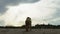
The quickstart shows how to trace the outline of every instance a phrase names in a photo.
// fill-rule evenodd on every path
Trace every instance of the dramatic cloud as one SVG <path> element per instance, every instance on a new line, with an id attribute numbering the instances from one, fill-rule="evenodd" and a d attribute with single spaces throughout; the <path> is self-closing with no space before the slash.
<path id="1" fill-rule="evenodd" d="M 28 18 L 28 16 L 32 18 L 32 23 L 33 25 L 38 24 L 44 24 L 42 23 L 47 24 L 49 23 L 45 20 L 48 19 L 46 17 L 50 18 L 50 17 L 53 13 L 54 15 L 55 9 L 49 8 L 50 6 L 48 5 L 49 3 L 50 2 L 46 0 L 46 1 L 43 0 L 35 3 L 30 4 L 32 3 L 28 3 L 24 4 L 26 3 L 22 4 L 21 4 L 17 6 L 8 6 L 9 10 L 2 16 L 7 16 L 5 18 L 5 22 L 6 24 L 4 25 L 12 25 L 16 26 L 16 25 L 20 25 L 24 24 L 24 22 L 26 18 L 27 16 Z M 47 1 L 48 3 L 46 3 Z M 45 2 L 45 3 L 44 4 L 44 2 Z M 51 6 L 51 7 L 52 7 L 53 6 Z M 21 24 L 19 24 L 19 23 L 20 23 Z"/>
<path id="2" fill-rule="evenodd" d="M 23 25 L 26 18 L 27 16 L 28 18 L 28 16 L 32 18 L 32 23 L 33 25 L 38 24 L 44 24 L 42 23 L 47 24 L 48 24 L 48 23 L 56 25 L 60 24 L 59 21 L 60 23 L 60 0 L 40 0 L 42 1 L 38 0 L 0 0 L 0 8 L 1 6 L 0 11 L 0 16 L 1 14 L 0 19 L 3 19 L 0 21 L 2 25 L 4 21 L 4 25 L 8 25 L 17 26 Z M 3 15 L 2 16 L 2 14 L 3 14 Z"/>
<path id="3" fill-rule="evenodd" d="M 14 6 L 19 4 L 20 3 L 33 3 L 38 1 L 40 0 L 0 0 L 0 12 L 1 14 L 6 12 L 8 9 L 9 8 L 5 8 L 7 7 L 5 6 L 12 5 Z"/>
<path id="4" fill-rule="evenodd" d="M 3 15 L 4 15 L 8 9 L 7 6 L 15 6 L 21 3 L 21 4 L 26 3 L 34 3 L 40 1 L 38 0 L 0 0 L 0 19 L 2 14 Z M 4 22 L 2 21 L 0 21 L 0 22 Z M 2 17 L 2 19 L 3 19 L 3 18 Z"/>

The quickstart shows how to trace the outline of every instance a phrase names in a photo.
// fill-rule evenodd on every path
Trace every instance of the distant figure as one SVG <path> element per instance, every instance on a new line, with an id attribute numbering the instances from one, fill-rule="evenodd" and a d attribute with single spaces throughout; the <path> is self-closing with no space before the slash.
<path id="1" fill-rule="evenodd" d="M 29 17 L 28 16 L 25 22 L 26 26 L 26 31 L 32 30 L 31 29 L 31 18 Z"/>

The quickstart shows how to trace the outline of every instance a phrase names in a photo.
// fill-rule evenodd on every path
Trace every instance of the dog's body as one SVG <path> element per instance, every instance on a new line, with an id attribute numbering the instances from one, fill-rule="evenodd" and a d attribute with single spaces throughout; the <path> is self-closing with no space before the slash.
<path id="1" fill-rule="evenodd" d="M 26 26 L 26 31 L 31 30 L 31 18 L 29 17 L 28 16 L 25 22 Z"/>

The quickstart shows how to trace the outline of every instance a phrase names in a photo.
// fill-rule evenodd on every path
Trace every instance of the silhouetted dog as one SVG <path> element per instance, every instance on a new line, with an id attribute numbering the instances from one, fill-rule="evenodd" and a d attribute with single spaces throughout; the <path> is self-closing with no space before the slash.
<path id="1" fill-rule="evenodd" d="M 31 29 L 31 18 L 29 17 L 28 16 L 25 22 L 26 27 L 26 31 L 32 30 Z"/>

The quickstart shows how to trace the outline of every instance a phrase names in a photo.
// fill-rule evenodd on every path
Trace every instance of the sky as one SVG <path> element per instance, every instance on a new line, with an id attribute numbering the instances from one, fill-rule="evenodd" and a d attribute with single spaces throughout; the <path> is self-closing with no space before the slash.
<path id="1" fill-rule="evenodd" d="M 25 21 L 27 17 L 31 17 L 32 21 L 32 24 L 33 26 L 37 24 L 49 24 L 56 25 L 60 25 L 60 0 L 0 0 L 0 26 L 20 26 L 25 24 Z"/>

